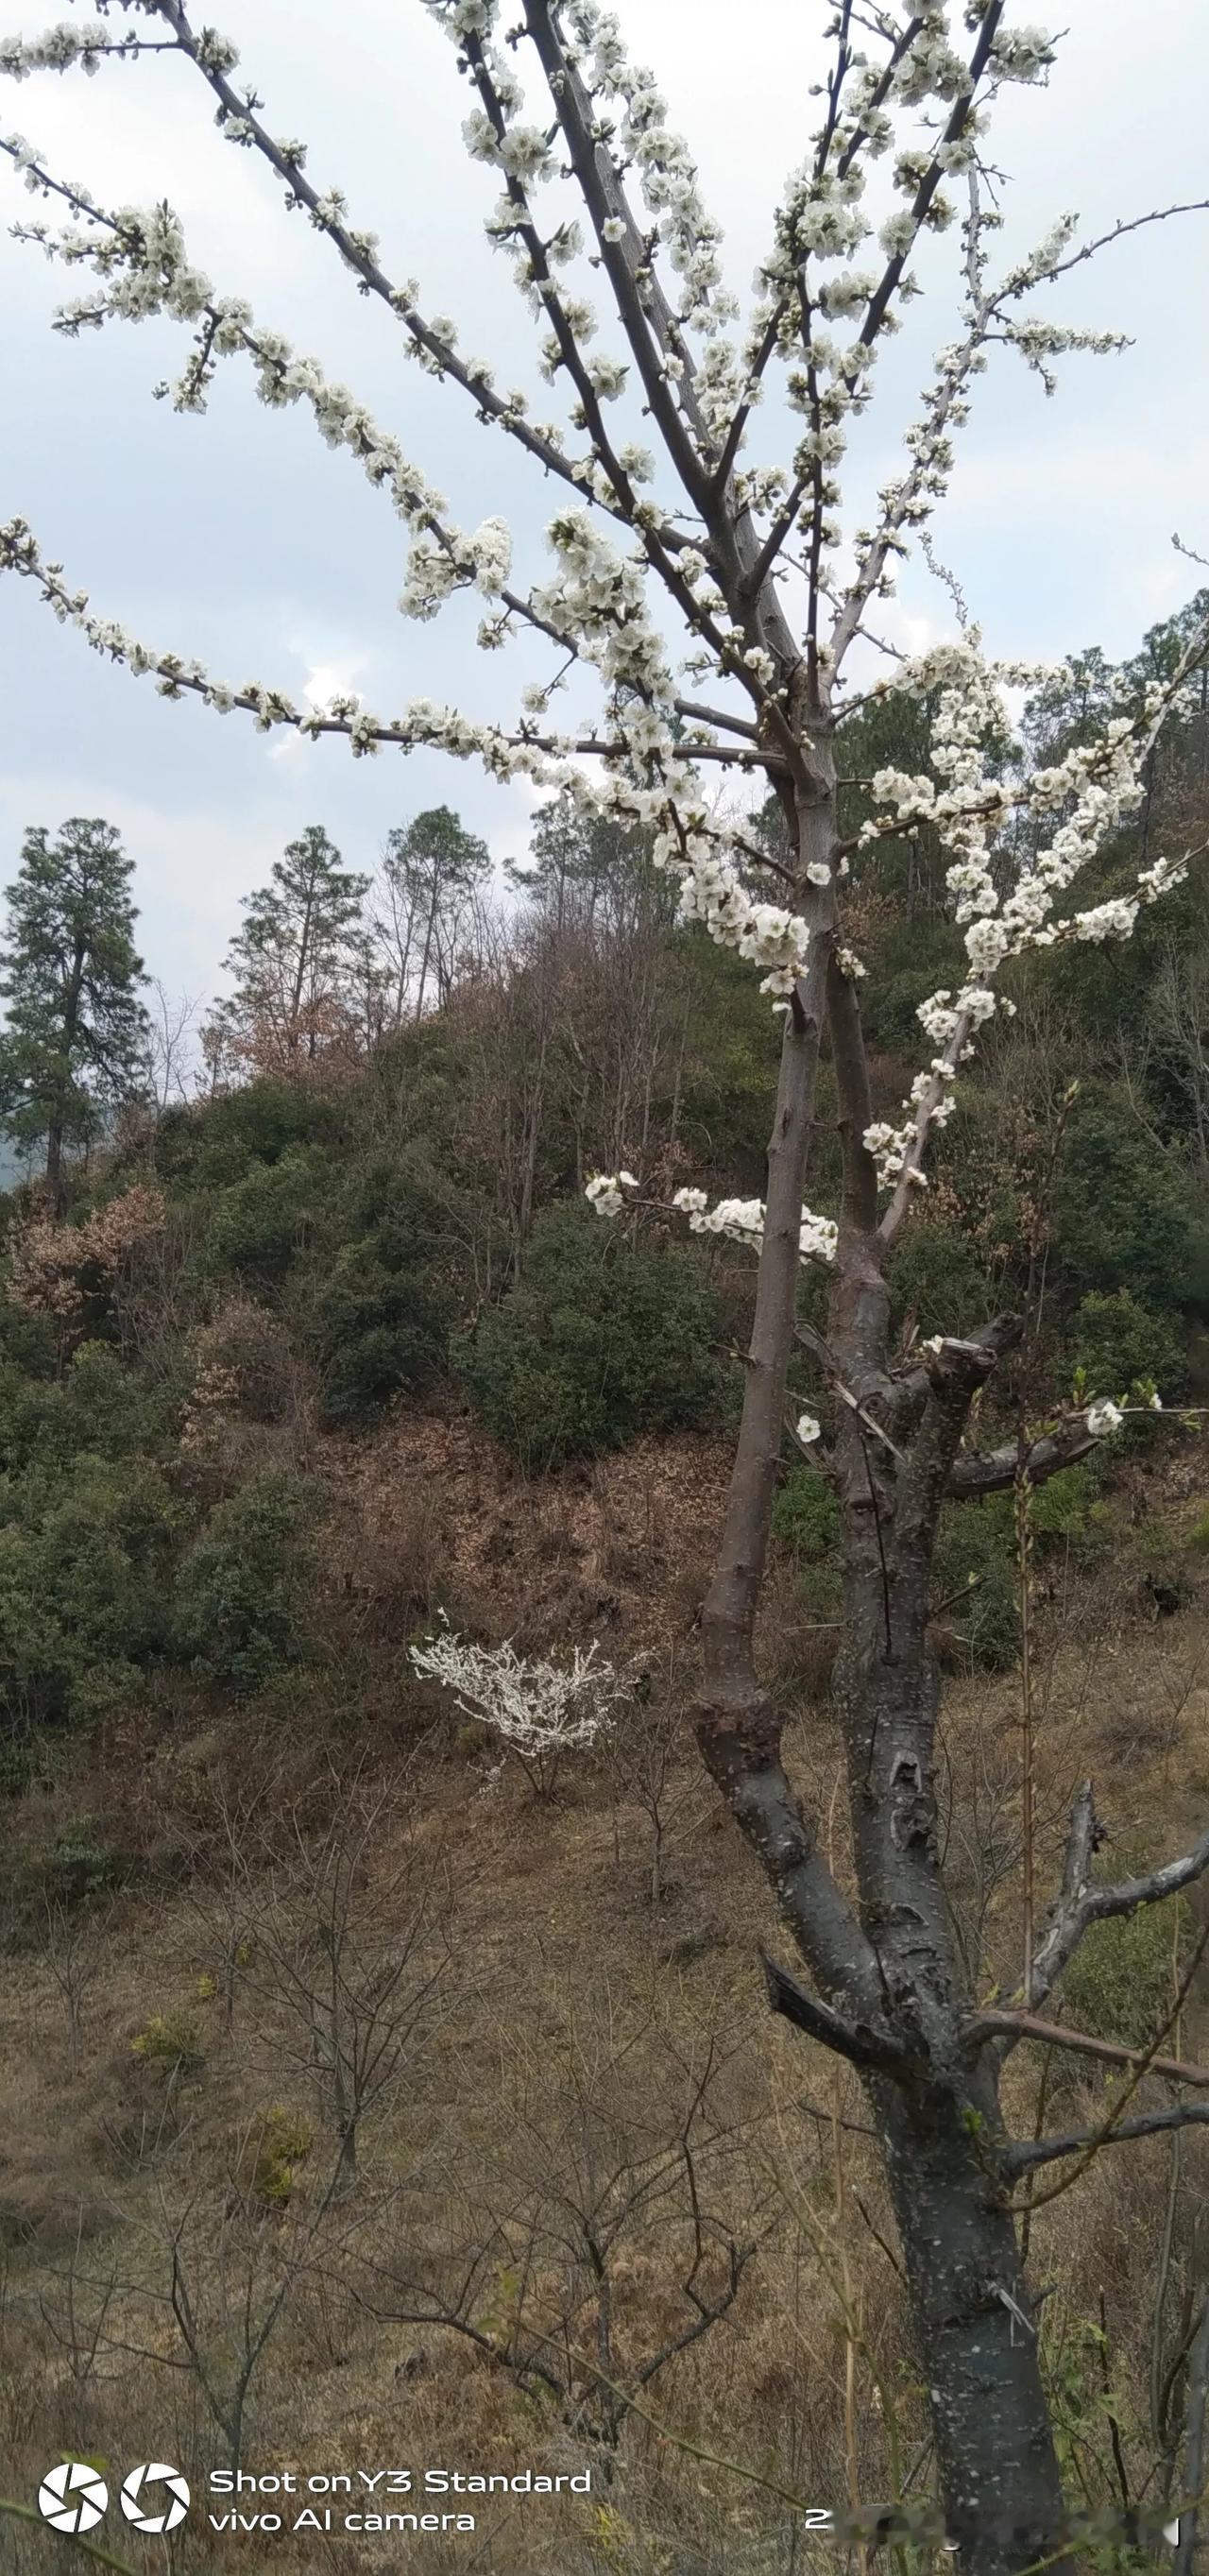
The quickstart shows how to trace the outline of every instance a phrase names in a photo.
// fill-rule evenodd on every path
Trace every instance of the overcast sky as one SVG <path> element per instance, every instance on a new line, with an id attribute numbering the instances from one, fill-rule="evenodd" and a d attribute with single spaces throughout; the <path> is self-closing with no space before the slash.
<path id="1" fill-rule="evenodd" d="M 49 328 L 54 303 L 84 286 L 5 237 L 0 244 L 8 385 L 0 416 L 0 516 L 22 515 L 99 611 L 236 683 L 255 676 L 298 696 L 353 687 L 382 716 L 424 693 L 487 712 L 504 677 L 497 657 L 478 657 L 462 603 L 437 628 L 398 617 L 405 532 L 347 454 L 329 452 L 302 411 L 269 412 L 254 400 L 245 361 L 226 361 L 205 417 L 177 417 L 150 389 L 185 361 L 187 335 L 158 323 L 65 339 Z M 1124 355 L 1064 360 L 1056 400 L 1004 352 L 983 381 L 936 537 L 996 652 L 1051 659 L 1095 641 L 1120 656 L 1196 586 L 1171 533 L 1209 553 L 1209 365 L 1205 329 L 1209 217 L 1195 215 L 1134 235 L 1049 295 L 1042 311 L 1131 333 Z M 438 800 L 453 803 L 501 856 L 524 849 L 529 799 L 433 755 L 352 762 L 344 745 L 259 737 L 247 719 L 164 702 L 56 625 L 27 583 L 0 582 L 4 739 L 0 754 L 0 883 L 11 876 L 24 826 L 98 813 L 119 825 L 134 859 L 147 965 L 173 989 L 210 992 L 244 893 L 303 824 L 321 820 L 354 866 L 372 868 L 388 826 Z M 552 491 L 458 393 L 423 377 L 382 305 L 358 296 L 330 246 L 283 206 L 272 172 L 216 135 L 208 95 L 191 67 L 168 56 L 0 86 L 0 118 L 107 205 L 171 198 L 196 262 L 360 394 L 444 493 L 463 525 L 500 511 L 515 525 L 521 569 L 538 574 Z M 465 160 L 458 129 L 470 103 L 450 44 L 415 0 L 227 0 L 216 20 L 237 43 L 271 131 L 306 137 L 313 181 L 344 187 L 354 222 L 378 231 L 387 270 L 419 279 L 425 308 L 457 315 L 463 348 L 492 358 L 504 383 L 533 384 L 531 323 L 479 226 L 496 193 L 491 174 Z M 1205 193 L 1204 101 L 1209 92 L 1209 11 L 1197 0 L 1064 0 L 1062 54 L 1047 91 L 1010 92 L 997 120 L 992 157 L 1007 174 L 1005 251 L 1023 249 L 1069 207 L 1097 234 L 1121 217 Z M 824 8 L 800 0 L 621 0 L 631 47 L 654 64 L 726 231 L 730 282 L 746 296 L 782 176 L 803 157 Z M 889 472 L 932 346 L 951 336 L 955 234 L 922 263 L 930 293 L 881 367 L 876 413 L 861 425 L 856 501 Z M 908 644 L 946 630 L 951 612 L 923 565 L 909 566 L 885 625 Z M 34 33 L 46 22 L 12 0 L 0 0 L 0 34 Z M 8 219 L 40 214 L 6 164 L 0 172 Z M 539 668 L 525 650 L 503 702 Z M 775 414 L 760 427 L 777 452 Z"/>

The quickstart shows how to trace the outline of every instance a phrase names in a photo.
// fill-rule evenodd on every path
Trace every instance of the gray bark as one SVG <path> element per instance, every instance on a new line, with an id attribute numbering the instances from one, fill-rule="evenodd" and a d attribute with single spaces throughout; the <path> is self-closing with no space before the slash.
<path id="1" fill-rule="evenodd" d="M 704 1682 L 696 1729 L 703 1758 L 771 1883 L 784 1921 L 813 1978 L 817 2002 L 772 1972 L 774 2002 L 861 2068 L 883 2144 L 920 2362 L 926 2375 L 940 2493 L 963 2576 L 1016 2576 L 1042 2556 L 1058 2576 L 1073 2576 L 1074 2561 L 1061 2552 L 1062 2492 L 1038 2360 L 1036 2330 L 1007 2195 L 994 2047 L 968 2032 L 972 2004 L 949 1918 L 937 1853 L 934 1763 L 938 1681 L 926 1634 L 935 1530 L 972 1400 L 1012 1333 L 994 1330 L 976 1344 L 951 1343 L 905 1380 L 893 1377 L 875 1174 L 862 1140 L 870 1114 L 856 994 L 833 962 L 833 897 L 815 901 L 810 962 L 787 1019 L 768 1167 L 766 1215 L 744 1401 L 722 1546 L 703 1614 Z M 782 1715 L 760 1683 L 752 1644 L 781 1449 L 799 1273 L 799 1234 L 824 1019 L 835 1063 L 845 1175 L 843 1218 L 827 1335 L 837 1374 L 862 1408 L 839 1404 L 835 1450 L 846 1546 L 846 1625 L 835 1688 L 843 1720 L 857 1903 L 838 1888 L 788 1780 L 781 1757 Z M 806 783 L 794 795 L 799 869 L 809 919 L 808 866 L 835 857 L 834 775 L 824 721 L 811 730 Z"/>

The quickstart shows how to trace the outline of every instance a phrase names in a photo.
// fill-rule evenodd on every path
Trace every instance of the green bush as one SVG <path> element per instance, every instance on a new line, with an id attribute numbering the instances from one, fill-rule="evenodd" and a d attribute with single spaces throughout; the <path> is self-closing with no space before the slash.
<path id="1" fill-rule="evenodd" d="M 33 1379 L 52 1379 L 59 1362 L 59 1336 L 52 1318 L 41 1313 L 35 1314 L 8 1302 L 0 1290 L 0 1368 L 13 1364 L 24 1374 Z"/>
<path id="2" fill-rule="evenodd" d="M 75 1818 L 56 1837 L 42 1864 L 42 1879 L 45 1896 L 65 1906 L 79 1904 L 118 1885 L 126 1871 L 121 1855 L 103 1840 L 93 1816 Z"/>
<path id="3" fill-rule="evenodd" d="M 267 1472 L 252 1479 L 212 1512 L 205 1528 L 180 1565 L 174 1604 L 174 1649 L 204 1673 L 242 1693 L 253 1692 L 305 1657 L 309 1643 L 304 1610 L 313 1563 L 315 1489 L 300 1478 Z"/>
<path id="4" fill-rule="evenodd" d="M 1055 1268 L 1073 1295 L 1124 1291 L 1159 1314 L 1186 1306 L 1196 1296 L 1199 1261 L 1196 1225 L 1187 1177 L 1174 1158 L 1161 1155 L 1140 1128 L 1125 1096 L 1106 1085 L 1093 1087 L 1078 1101 L 1065 1137 L 1053 1194 L 1052 1239 Z"/>
<path id="5" fill-rule="evenodd" d="M 437 1378 L 446 1363 L 449 1333 L 456 1310 L 456 1265 L 450 1258 L 450 1226 L 446 1210 L 423 1183 L 388 1159 L 378 1158 L 355 1170 L 333 1219 L 341 1235 L 316 1293 L 310 1327 L 322 1375 L 326 1418 L 337 1423 L 370 1419 L 400 1393 L 416 1393 Z"/>
<path id="6" fill-rule="evenodd" d="M 196 2026 L 189 2016 L 178 2011 L 165 2014 L 154 2014 L 130 2042 L 131 2053 L 168 2082 L 196 2079 L 205 2070 L 205 2055 Z"/>
<path id="7" fill-rule="evenodd" d="M 676 1248 L 632 1246 L 621 1231 L 576 1204 L 548 1211 L 534 1228 L 521 1278 L 476 1330 L 455 1345 L 455 1367 L 492 1433 L 530 1469 L 548 1468 L 573 1455 L 588 1455 L 622 1445 L 644 1430 L 666 1430 L 703 1421 L 718 1405 L 722 1376 L 710 1346 L 716 1315 L 715 1299 L 693 1256 Z"/>
<path id="8" fill-rule="evenodd" d="M 888 1272 L 894 1322 L 899 1323 L 909 1314 L 914 1317 L 921 1337 L 938 1332 L 962 1334 L 991 1319 L 995 1303 L 980 1257 L 969 1236 L 958 1227 L 925 1217 L 908 1226 L 891 1261 Z"/>
<path id="9" fill-rule="evenodd" d="M 934 1584 L 947 1619 L 975 1666 L 988 1670 L 1006 1670 L 1015 1662 L 1019 1649 L 1018 1583 L 1014 1531 L 1014 1497 L 1009 1493 L 989 1496 L 980 1501 L 949 1505 L 942 1513 L 934 1561 Z"/>
<path id="10" fill-rule="evenodd" d="M 141 1688 L 141 1669 L 166 1647 L 169 1632 L 172 1565 L 185 1511 L 151 1461 L 115 1461 L 77 1454 L 66 1477 L 54 1461 L 0 1485 L 0 1702 L 18 1733 L 24 1726 L 84 1722 L 110 1711 Z"/>
<path id="11" fill-rule="evenodd" d="M 271 2208 L 281 2209 L 288 2205 L 294 2188 L 297 2165 L 306 2158 L 314 2142 L 313 2127 L 290 2109 L 274 2104 L 265 2111 L 259 2130 L 251 2141 L 251 2186 L 257 2198 Z"/>
<path id="12" fill-rule="evenodd" d="M 694 1165 L 725 1172 L 734 1186 L 763 1194 L 768 1129 L 776 1078 L 776 1028 L 744 960 L 713 942 L 703 928 L 694 924 L 677 935 L 684 989 L 685 1052 L 681 1093 L 681 1135 Z"/>
<path id="13" fill-rule="evenodd" d="M 1037 1557 L 1068 1552 L 1080 1562 L 1091 1562 L 1107 1545 L 1106 1508 L 1099 1498 L 1099 1478 L 1095 1466 L 1078 1464 L 1062 1470 L 1031 1491 L 1030 1520 Z"/>
<path id="14" fill-rule="evenodd" d="M 8 1476 L 36 1465 L 45 1474 L 55 1461 L 62 1469 L 81 1451 L 115 1462 L 164 1447 L 170 1420 L 166 1403 L 101 1342 L 81 1344 L 61 1379 L 49 1381 L 29 1376 L 14 1361 L 0 1361 L 0 1473 Z"/>
<path id="15" fill-rule="evenodd" d="M 251 1167 L 270 1167 L 302 1149 L 338 1149 L 344 1113 L 340 1100 L 300 1082 L 263 1080 L 249 1084 L 202 1105 L 169 1109 L 157 1126 L 155 1150 L 156 1176 L 173 1191 L 225 1187 L 245 1179 Z"/>
<path id="16" fill-rule="evenodd" d="M 1091 1927 L 1066 1970 L 1061 1989 L 1063 2016 L 1093 2036 L 1109 2038 L 1131 2047 L 1143 2047 L 1162 2025 L 1173 2003 L 1173 1942 L 1178 1931 L 1181 1948 L 1187 1947 L 1188 1911 L 1181 1899 L 1168 1904 L 1142 1907 L 1132 1916 L 1114 1918 Z"/>
<path id="17" fill-rule="evenodd" d="M 295 1147 L 274 1164 L 256 1163 L 238 1180 L 223 1190 L 213 1204 L 201 1263 L 207 1276 L 235 1278 L 254 1290 L 280 1287 L 301 1254 L 314 1245 L 331 1191 L 331 1180 L 313 1154 Z"/>
<path id="18" fill-rule="evenodd" d="M 815 1564 L 835 1547 L 840 1533 L 840 1514 L 838 1500 L 831 1483 L 813 1466 L 806 1462 L 795 1466 L 780 1485 L 773 1504 L 772 1527 L 775 1536 L 791 1546 L 801 1561 Z"/>
<path id="19" fill-rule="evenodd" d="M 1151 1521 L 1144 1530 L 1139 1551 L 1143 1591 L 1154 1615 L 1170 1616 L 1186 1606 L 1194 1594 L 1185 1552 L 1176 1533 L 1166 1521 L 1159 1517 Z"/>
<path id="20" fill-rule="evenodd" d="M 26 1377 L 12 1361 L 0 1362 L 0 1730 L 4 1733 L 8 1785 L 18 1786 L 32 1759 L 32 1735 L 50 1726 L 88 1722 L 141 1693 L 147 1668 L 167 1647 L 173 1562 L 194 1507 L 171 1490 L 155 1453 L 167 1447 L 172 1412 L 163 1386 L 149 1387 L 105 1345 L 86 1342 L 57 1381 Z"/>
<path id="21" fill-rule="evenodd" d="M 1165 1403 L 1184 1394 L 1189 1373 L 1180 1341 L 1168 1318 L 1151 1311 L 1126 1288 L 1108 1293 L 1092 1291 L 1081 1300 L 1071 1332 L 1071 1352 L 1075 1368 L 1082 1370 L 1088 1395 L 1119 1399 L 1140 1382 L 1153 1381 Z"/>
<path id="22" fill-rule="evenodd" d="M 960 932 L 938 912 L 921 910 L 914 914 L 900 910 L 877 943 L 875 968 L 862 988 L 862 1014 L 871 1046 L 917 1059 L 922 1041 L 918 1012 L 919 1006 L 940 988 L 957 989 L 965 979 L 967 968 Z"/>
<path id="23" fill-rule="evenodd" d="M 841 1523 L 838 1499 L 829 1481 L 808 1462 L 802 1462 L 788 1473 L 774 1499 L 772 1526 L 774 1535 L 793 1550 L 797 1565 L 800 1593 L 806 1608 L 816 1618 L 826 1618 L 836 1607 L 841 1593 L 841 1569 L 838 1545 Z"/>
<path id="24" fill-rule="evenodd" d="M 9 1711 L 0 1716 L 0 1797 L 24 1797 L 33 1784 L 35 1766 L 35 1747 L 27 1722 L 18 1714 Z"/>

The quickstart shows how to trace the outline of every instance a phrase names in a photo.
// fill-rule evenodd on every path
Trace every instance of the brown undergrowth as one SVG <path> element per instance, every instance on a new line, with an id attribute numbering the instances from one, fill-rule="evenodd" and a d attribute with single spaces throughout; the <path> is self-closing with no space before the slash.
<path id="1" fill-rule="evenodd" d="M 540 1481 L 515 1476 L 463 1418 L 402 1418 L 371 1444 L 323 1444 L 333 1503 L 324 1618 L 333 1669 L 361 1673 L 357 1694 L 320 1679 L 238 1715 L 184 1688 L 158 1721 L 118 1729 L 10 1815 L 11 1888 L 0 2016 L 0 2488 L 27 2499 L 54 2456 L 179 2462 L 200 2499 L 164 2557 L 171 2570 L 471 2567 L 522 2576 L 802 2576 L 836 2562 L 810 2542 L 792 2505 L 887 2496 L 898 2473 L 926 2489 L 929 2463 L 918 2369 L 904 2342 L 897 2254 L 864 2101 L 852 2074 L 767 2018 L 756 1949 L 780 1939 L 769 1903 L 682 1740 L 670 1746 L 657 1902 L 637 1750 L 565 1771 L 553 1801 L 492 1770 L 484 1741 L 412 1682 L 406 1646 L 437 1612 L 530 1648 L 571 1632 L 635 1672 L 640 1731 L 692 1690 L 695 1619 L 725 1484 L 726 1444 L 688 1434 Z M 1204 1456 L 1191 1442 L 1121 1483 L 1110 1550 L 1089 1573 L 1050 1555 L 1038 1615 L 1038 1884 L 1056 1883 L 1071 1788 L 1092 1773 L 1114 1873 L 1181 1848 L 1209 1808 L 1209 1579 L 1193 1537 L 1203 1506 Z M 1100 2500 L 1143 2487 L 1177 2380 L 1205 2188 L 1197 2133 L 1103 2154 L 1032 2219 L 1032 2270 L 1071 2486 Z M 1021 1959 L 1018 1675 L 949 1677 L 943 1729 L 942 1834 L 977 1993 L 1011 1995 Z M 205 2475 L 237 2456 L 260 2476 L 393 2467 L 594 2473 L 592 2496 L 473 2498 L 474 2536 L 232 2535 L 205 2526 Z M 791 1709 L 788 1757 L 845 1875 L 838 1737 L 825 1700 L 829 1641 L 783 1559 L 768 1586 L 764 1647 Z M 1120 2077 L 1029 2046 L 1010 2061 L 1005 2107 L 1021 2134 L 1104 2121 Z M 1092 2027 L 1136 1992 L 1140 2009 L 1166 2010 L 1185 1937 L 1174 1915 L 1156 1949 L 1110 1957 L 1094 1934 L 1064 2012 Z M 50 2533 L 0 2525 L 0 2564 L 23 2576 L 73 2563 Z M 1199 1981 L 1179 2031 L 1188 2055 L 1209 2046 Z"/>

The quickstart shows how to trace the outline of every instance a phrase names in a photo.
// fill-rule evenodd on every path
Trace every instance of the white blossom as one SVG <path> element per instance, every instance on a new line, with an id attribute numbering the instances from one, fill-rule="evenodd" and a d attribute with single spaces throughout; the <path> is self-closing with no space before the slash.
<path id="1" fill-rule="evenodd" d="M 638 1184 L 628 1172 L 614 1175 L 597 1176 L 587 1182 L 584 1195 L 599 1216 L 613 1218 L 622 1212 L 625 1206 L 624 1190 L 636 1188 Z"/>
<path id="2" fill-rule="evenodd" d="M 510 1641 L 491 1649 L 465 1641 L 445 1626 L 435 1637 L 408 1651 L 416 1673 L 449 1689 L 459 1710 L 496 1734 L 542 1795 L 549 1792 L 562 1759 L 568 1753 L 589 1751 L 613 1725 L 613 1711 L 625 1694 L 625 1685 L 609 1664 L 598 1661 L 595 1642 L 585 1655 L 577 1646 L 568 1660 L 518 1656 Z"/>
<path id="3" fill-rule="evenodd" d="M 1108 1399 L 1100 1399 L 1087 1409 L 1085 1418 L 1088 1431 L 1097 1438 L 1109 1435 L 1119 1428 L 1123 1419 L 1123 1412 L 1120 1406 Z"/>

